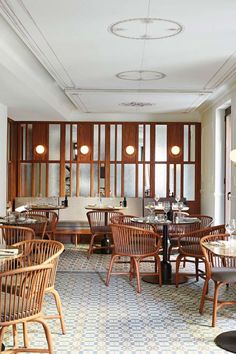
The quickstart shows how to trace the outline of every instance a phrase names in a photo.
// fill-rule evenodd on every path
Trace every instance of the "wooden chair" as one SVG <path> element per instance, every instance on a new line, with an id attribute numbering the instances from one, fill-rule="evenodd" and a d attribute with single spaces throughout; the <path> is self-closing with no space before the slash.
<path id="1" fill-rule="evenodd" d="M 114 211 L 89 211 L 88 213 L 87 211 L 87 216 L 90 227 L 91 233 L 91 238 L 90 245 L 88 251 L 88 259 L 92 253 L 94 249 L 104 249 L 108 248 L 106 246 L 102 246 L 94 245 L 95 243 L 96 238 L 103 236 L 112 236 L 111 228 L 109 224 L 110 224 L 110 222 L 111 218 L 117 215 L 123 215 L 123 213 Z"/>
<path id="2" fill-rule="evenodd" d="M 204 256 L 200 244 L 202 238 L 207 235 L 214 235 L 221 234 L 225 232 L 225 225 L 219 225 L 217 226 L 209 227 L 187 233 L 179 237 L 178 242 L 179 250 L 179 254 L 176 260 L 176 287 L 178 287 L 179 281 L 179 269 L 181 261 L 184 259 L 184 261 L 195 262 L 196 277 L 196 281 L 200 280 L 199 279 L 199 262 L 201 259 L 204 263 Z M 190 260 L 187 258 L 191 258 Z"/>
<path id="3" fill-rule="evenodd" d="M 46 218 L 47 218 L 47 224 L 46 229 L 44 233 L 44 237 L 43 238 L 46 236 L 49 240 L 55 240 L 56 229 L 58 222 L 59 218 L 57 213 L 53 211 L 45 210 L 39 209 L 41 210 L 31 210 L 30 212 L 26 213 L 26 215 L 30 215 L 33 218 L 35 214 L 36 216 L 40 215 Z"/>
<path id="4" fill-rule="evenodd" d="M 1 308 L 0 331 L 0 349 L 2 346 L 3 338 L 6 331 L 9 326 L 13 326 L 13 338 L 14 348 L 5 352 L 17 353 L 22 352 L 31 352 L 48 353 L 53 354 L 53 345 L 49 327 L 43 319 L 41 311 L 43 302 L 45 289 L 48 281 L 49 273 L 52 269 L 52 265 L 48 264 L 11 270 L 0 273 L 0 304 Z M 29 322 L 36 322 L 41 324 L 44 330 L 48 346 L 48 348 L 29 348 L 29 342 L 26 327 Z M 24 348 L 19 348 L 18 342 L 17 329 L 18 324 L 23 324 L 23 330 Z M 7 292 L 5 290 L 5 283 L 9 284 Z"/>
<path id="5" fill-rule="evenodd" d="M 209 216 L 194 214 L 195 215 L 190 215 L 191 219 L 195 217 L 199 219 L 201 223 L 184 224 L 178 223 L 180 224 L 174 224 L 169 227 L 169 234 L 170 244 L 168 252 L 168 257 L 170 260 L 170 256 L 173 248 L 177 248 L 178 250 L 178 244 L 179 236 L 183 234 L 188 233 L 193 231 L 210 227 L 213 221 L 213 218 Z"/>
<path id="6" fill-rule="evenodd" d="M 130 226 L 116 224 L 112 224 L 111 226 L 114 244 L 113 254 L 112 255 L 106 280 L 106 285 L 109 285 L 110 278 L 112 274 L 118 275 L 123 274 L 129 274 L 131 280 L 135 274 L 137 278 L 137 292 L 140 293 L 141 291 L 140 276 L 139 263 L 145 258 L 150 257 L 154 257 L 158 266 L 159 281 L 159 285 L 162 285 L 161 271 L 161 267 L 160 258 L 158 254 L 160 247 L 161 241 L 161 237 L 157 234 L 152 231 L 134 227 Z M 112 273 L 113 264 L 117 258 L 122 256 L 129 257 L 131 261 L 130 264 L 130 272 L 120 272 Z"/>
<path id="7" fill-rule="evenodd" d="M 11 245 L 21 241 L 34 239 L 35 235 L 34 231 L 30 228 L 26 227 L 14 226 L 4 225 L 0 225 L 1 243 L 6 245 L 7 246 L 11 246 Z"/>
<path id="8" fill-rule="evenodd" d="M 19 248 L 20 253 L 23 254 L 22 258 L 23 260 L 21 266 L 31 266 L 41 264 L 52 264 L 53 266 L 49 276 L 45 291 L 52 294 L 54 298 L 57 307 L 58 315 L 53 315 L 47 316 L 44 318 L 54 319 L 59 317 L 62 331 L 63 335 L 66 333 L 64 319 L 61 302 L 60 296 L 55 288 L 55 280 L 58 263 L 60 254 L 64 251 L 64 245 L 58 241 L 50 240 L 32 240 L 30 241 L 26 241 L 20 242 L 14 245 L 15 247 Z"/>
<path id="9" fill-rule="evenodd" d="M 220 256 L 211 251 L 205 247 L 205 244 L 212 241 L 228 240 L 229 234 L 220 234 L 218 235 L 210 235 L 206 236 L 201 239 L 200 243 L 205 260 L 206 266 L 206 277 L 202 293 L 201 301 L 199 310 L 200 314 L 203 314 L 205 300 L 213 301 L 213 305 L 212 324 L 213 328 L 216 324 L 217 312 L 222 306 L 229 305 L 236 305 L 236 300 L 229 301 L 223 300 L 219 301 L 218 298 L 219 291 L 221 286 L 225 284 L 236 283 L 236 257 L 230 256 Z M 207 297 L 208 285 L 210 280 L 214 280 L 214 298 Z"/>
<path id="10" fill-rule="evenodd" d="M 27 226 L 28 227 L 33 229 L 35 233 L 35 238 L 39 239 L 43 239 L 44 238 L 47 227 L 48 219 L 44 216 L 40 214 L 36 213 L 33 212 L 21 213 L 23 215 L 27 218 L 37 220 L 37 222 L 28 223 Z"/>

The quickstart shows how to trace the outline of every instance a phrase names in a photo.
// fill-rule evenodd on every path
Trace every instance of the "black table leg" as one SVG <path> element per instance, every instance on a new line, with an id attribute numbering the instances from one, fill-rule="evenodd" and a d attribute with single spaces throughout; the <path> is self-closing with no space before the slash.
<path id="1" fill-rule="evenodd" d="M 164 224 L 163 227 L 163 237 L 162 241 L 163 253 L 163 259 L 161 263 L 162 281 L 163 285 L 175 285 L 175 274 L 172 274 L 172 269 L 171 264 L 168 260 L 168 224 Z M 158 276 L 147 276 L 149 275 L 142 277 L 142 280 L 149 283 L 153 283 L 158 284 L 159 280 Z M 183 275 L 179 274 L 179 283 L 183 283 L 187 282 L 187 278 Z"/>
<path id="2" fill-rule="evenodd" d="M 1 349 L 1 351 L 5 351 L 5 346 L 2 342 Z"/>
<path id="3" fill-rule="evenodd" d="M 215 338 L 215 342 L 217 346 L 232 353 L 236 353 L 236 331 L 227 331 L 229 332 L 224 332 L 219 335 Z"/>

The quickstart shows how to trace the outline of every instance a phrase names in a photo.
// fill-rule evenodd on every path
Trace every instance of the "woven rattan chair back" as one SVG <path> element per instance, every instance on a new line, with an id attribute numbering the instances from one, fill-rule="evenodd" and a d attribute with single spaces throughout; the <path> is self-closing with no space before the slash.
<path id="1" fill-rule="evenodd" d="M 114 224 L 120 224 L 135 227 L 144 229 L 154 231 L 155 233 L 155 226 L 152 225 L 144 222 L 142 223 L 136 222 L 131 220 L 135 218 L 135 216 L 131 215 L 117 215 L 111 218 L 111 223 Z"/>
<path id="2" fill-rule="evenodd" d="M 200 241 L 200 243 L 205 260 L 206 266 L 206 277 L 203 289 L 202 294 L 199 312 L 203 314 L 204 305 L 206 299 L 214 302 L 213 303 L 212 326 L 214 327 L 216 324 L 217 316 L 217 312 L 220 307 L 227 305 L 236 305 L 236 300 L 222 300 L 218 301 L 218 294 L 221 286 L 225 284 L 235 284 L 236 280 L 236 256 L 230 255 L 231 256 L 225 255 L 220 255 L 220 251 L 217 252 L 217 254 L 212 250 L 205 247 L 206 244 L 213 241 L 215 242 L 220 241 L 227 241 L 230 235 L 226 234 L 215 234 L 204 236 Z M 211 278 L 214 282 L 214 298 L 207 297 L 208 287 L 208 283 Z"/>
<path id="3" fill-rule="evenodd" d="M 108 249 L 108 247 L 104 246 L 99 246 L 95 244 L 96 239 L 100 237 L 105 235 L 106 238 L 109 234 L 109 237 L 112 238 L 110 223 L 112 218 L 116 216 L 123 215 L 121 212 L 115 211 L 89 211 L 88 213 L 87 211 L 87 216 L 91 232 L 91 238 L 89 247 L 88 252 L 88 259 L 95 249 Z"/>
<path id="4" fill-rule="evenodd" d="M 178 244 L 179 254 L 176 260 L 176 286 L 178 286 L 179 276 L 179 272 L 180 262 L 184 259 L 189 261 L 193 261 L 190 259 L 194 259 L 196 271 L 196 280 L 199 281 L 199 275 L 205 277 L 205 272 L 200 271 L 198 266 L 199 264 L 199 260 L 204 261 L 204 256 L 200 244 L 202 238 L 207 235 L 217 235 L 225 232 L 225 225 L 217 225 L 219 226 L 208 227 L 193 231 L 179 236 L 178 240 Z"/>
<path id="5" fill-rule="evenodd" d="M 45 210 L 39 209 L 41 210 L 32 210 L 25 215 L 29 215 L 30 212 L 30 214 L 31 216 L 36 215 L 40 215 L 46 218 L 47 218 L 47 224 L 45 232 L 45 235 L 49 237 L 47 238 L 54 240 L 55 238 L 56 229 L 58 222 L 59 218 L 57 213 L 53 211 Z"/>
<path id="6" fill-rule="evenodd" d="M 62 307 L 60 297 L 58 293 L 55 288 L 55 280 L 58 263 L 60 254 L 64 251 L 64 245 L 58 241 L 50 240 L 33 240 L 31 241 L 26 241 L 13 245 L 19 248 L 20 253 L 23 255 L 22 260 L 24 266 L 32 266 L 40 264 L 51 264 L 52 268 L 50 271 L 46 288 L 46 292 L 52 293 L 54 297 L 57 307 L 58 311 L 58 315 L 52 315 L 47 318 L 59 318 L 61 323 L 62 333 L 65 334 L 65 330 L 64 317 L 62 311 Z"/>
<path id="7" fill-rule="evenodd" d="M 44 238 L 47 226 L 48 220 L 46 217 L 40 214 L 32 212 L 28 212 L 26 213 L 20 213 L 23 215 L 27 218 L 37 220 L 37 222 L 27 223 L 27 227 L 31 228 L 34 230 L 35 234 L 35 238 L 42 239 Z"/>
<path id="8" fill-rule="evenodd" d="M 17 334 L 16 327 L 17 324 L 22 323 L 24 330 L 24 343 L 25 345 L 24 352 L 46 352 L 53 353 L 52 345 L 52 341 L 49 328 L 43 319 L 41 313 L 44 296 L 45 288 L 47 284 L 49 273 L 52 267 L 50 264 L 45 264 L 32 267 L 22 268 L 0 273 L 0 300 L 1 312 L 0 327 L 1 325 L 0 334 L 0 347 L 1 347 L 4 334 L 9 326 L 13 325 L 14 348 L 11 352 L 16 353 L 21 350 L 15 345 L 18 341 L 16 338 Z M 34 321 L 42 324 L 44 329 L 48 345 L 48 349 L 38 348 L 29 348 L 29 345 L 27 335 L 26 325 L 28 321 L 32 322 Z M 6 293 L 5 288 L 5 284 L 9 284 Z"/>
<path id="9" fill-rule="evenodd" d="M 211 227 L 211 226 L 213 222 L 213 217 L 205 215 L 195 214 L 191 214 L 191 217 L 195 217 L 199 219 L 200 221 L 200 229 Z"/>
<path id="10" fill-rule="evenodd" d="M 26 227 L 14 226 L 5 225 L 1 225 L 0 228 L 0 242 L 1 244 L 5 244 L 7 246 L 11 246 L 11 245 L 22 241 L 34 239 L 35 235 L 34 231 L 30 228 Z"/>
<path id="11" fill-rule="evenodd" d="M 114 244 L 114 252 L 121 255 L 128 256 L 145 256 L 152 255 L 159 251 L 161 239 L 152 231 L 125 225 L 115 225 L 113 224 L 111 225 Z"/>

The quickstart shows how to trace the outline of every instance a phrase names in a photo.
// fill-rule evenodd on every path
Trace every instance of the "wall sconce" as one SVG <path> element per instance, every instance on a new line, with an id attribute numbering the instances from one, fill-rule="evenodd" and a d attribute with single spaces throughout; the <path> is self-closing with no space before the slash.
<path id="1" fill-rule="evenodd" d="M 42 145 L 37 145 L 35 149 L 36 153 L 40 155 L 44 154 L 45 150 L 45 147 Z"/>
<path id="2" fill-rule="evenodd" d="M 127 146 L 125 150 L 128 155 L 133 155 L 135 150 L 133 146 L 129 145 L 130 146 Z"/>
<path id="3" fill-rule="evenodd" d="M 172 145 L 171 150 L 172 155 L 176 156 L 179 155 L 180 151 L 180 147 L 178 146 L 173 146 Z"/>
<path id="4" fill-rule="evenodd" d="M 236 166 L 236 149 L 235 149 L 231 151 L 230 154 L 230 159 L 233 163 L 234 166 Z"/>
<path id="5" fill-rule="evenodd" d="M 82 145 L 80 148 L 80 152 L 84 155 L 88 154 L 89 151 L 89 147 L 86 145 Z"/>

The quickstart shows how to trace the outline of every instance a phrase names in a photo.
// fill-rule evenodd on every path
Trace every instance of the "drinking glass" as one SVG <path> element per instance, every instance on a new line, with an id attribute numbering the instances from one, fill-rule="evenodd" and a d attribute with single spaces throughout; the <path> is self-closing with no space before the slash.
<path id="1" fill-rule="evenodd" d="M 153 221 L 155 217 L 154 213 L 155 209 L 155 204 L 154 202 L 150 202 L 147 206 L 147 210 L 148 209 L 150 213 L 148 217 L 149 222 L 150 221 Z"/>
<path id="2" fill-rule="evenodd" d="M 164 208 L 163 208 L 165 215 L 165 220 L 167 220 L 167 214 L 170 210 L 170 202 L 164 202 Z"/>
<path id="3" fill-rule="evenodd" d="M 179 202 L 178 205 L 178 209 L 180 213 L 182 211 L 184 207 L 184 203 L 183 202 Z"/>
<path id="4" fill-rule="evenodd" d="M 155 199 L 154 197 L 156 203 L 158 204 L 158 202 L 160 199 L 160 195 L 155 195 Z"/>
<path id="5" fill-rule="evenodd" d="M 234 236 L 232 236 L 233 233 L 236 229 L 236 221 L 235 219 L 231 219 L 225 226 L 227 232 L 230 236 L 229 240 L 232 241 L 234 240 Z"/>

